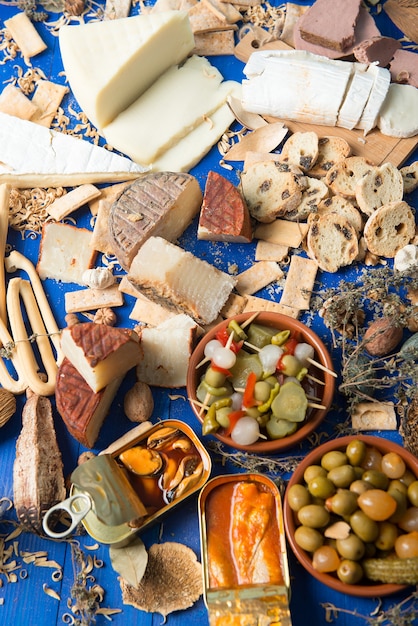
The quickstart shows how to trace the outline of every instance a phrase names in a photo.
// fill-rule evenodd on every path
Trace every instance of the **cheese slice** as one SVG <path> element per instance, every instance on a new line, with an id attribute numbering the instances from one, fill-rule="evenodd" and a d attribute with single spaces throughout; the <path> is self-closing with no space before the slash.
<path id="1" fill-rule="evenodd" d="M 119 113 L 128 107 L 163 73 L 171 66 L 180 62 L 194 49 L 194 40 L 186 11 L 168 11 L 159 13 L 147 14 L 124 18 L 62 27 L 59 34 L 59 41 L 63 65 L 74 96 L 90 120 L 101 129 L 114 119 Z"/>
<path id="2" fill-rule="evenodd" d="M 151 164 L 201 123 L 203 119 L 211 114 L 224 104 L 236 85 L 234 81 L 224 81 L 221 73 L 204 57 L 192 56 L 184 65 L 171 67 L 144 93 L 128 108 L 117 116 L 117 118 L 103 129 L 107 142 L 137 162 L 147 166 Z"/>
<path id="3" fill-rule="evenodd" d="M 340 109 L 337 121 L 337 126 L 349 129 L 353 129 L 359 121 L 362 115 L 374 83 L 374 79 L 369 72 L 365 71 L 367 67 L 355 64 L 355 70 L 351 78 L 344 101 Z"/>
<path id="4" fill-rule="evenodd" d="M 381 108 L 386 98 L 389 89 L 391 76 L 389 70 L 373 64 L 371 64 L 367 71 L 372 76 L 374 80 L 370 95 L 364 109 L 356 128 L 364 130 L 364 134 L 368 133 L 376 126 Z"/>
<path id="5" fill-rule="evenodd" d="M 33 122 L 0 112 L 0 183 L 7 183 L 19 188 L 74 186 L 85 183 L 114 182 L 136 178 L 147 169 L 106 149 L 63 133 L 52 130 Z"/>
<path id="6" fill-rule="evenodd" d="M 332 60 L 304 51 L 291 51 L 274 50 L 253 52 L 243 72 L 249 78 L 243 81 L 242 101 L 244 109 L 250 112 L 309 123 L 335 126 L 340 108 L 352 71 L 352 63 Z"/>

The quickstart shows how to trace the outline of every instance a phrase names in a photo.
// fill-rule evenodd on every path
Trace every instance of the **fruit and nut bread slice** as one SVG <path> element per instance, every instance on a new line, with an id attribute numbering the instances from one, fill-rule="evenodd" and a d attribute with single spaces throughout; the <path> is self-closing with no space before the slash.
<path id="1" fill-rule="evenodd" d="M 283 147 L 280 157 L 280 162 L 291 164 L 299 167 L 302 171 L 307 172 L 313 167 L 317 159 L 319 152 L 319 140 L 318 135 L 314 132 L 294 132 L 287 140 Z"/>
<path id="2" fill-rule="evenodd" d="M 412 208 L 404 201 L 392 202 L 380 207 L 370 216 L 365 225 L 364 230 L 364 237 L 369 251 L 375 255 L 389 258 L 393 258 L 396 252 L 408 244 L 413 238 L 415 234 L 415 217 Z"/>
<path id="3" fill-rule="evenodd" d="M 407 166 L 402 167 L 400 170 L 402 176 L 404 188 L 404 193 L 407 194 L 412 193 L 418 186 L 418 161 L 416 161 L 411 164 Z"/>
<path id="4" fill-rule="evenodd" d="M 343 216 L 348 219 L 355 229 L 358 237 L 362 233 L 363 227 L 363 219 L 360 212 L 353 203 L 353 202 L 341 196 L 334 195 L 324 199 L 318 204 L 317 213 L 318 216 L 332 213 L 336 213 Z"/>
<path id="5" fill-rule="evenodd" d="M 389 203 L 402 200 L 404 187 L 402 175 L 398 168 L 391 163 L 387 162 L 366 174 L 357 184 L 356 189 L 356 200 L 359 207 L 362 212 L 369 216 L 379 207 Z"/>
<path id="6" fill-rule="evenodd" d="M 340 267 L 350 265 L 356 258 L 358 254 L 358 240 L 356 231 L 348 219 L 341 215 L 335 213 L 331 213 L 317 217 L 312 223 L 307 236 L 307 245 L 308 253 L 317 263 L 321 270 L 333 273 L 337 272 Z"/>
<path id="7" fill-rule="evenodd" d="M 376 169 L 376 166 L 363 157 L 359 156 L 350 156 L 343 161 L 338 163 L 329 170 L 326 176 L 326 182 L 330 187 L 333 193 L 341 195 L 348 198 L 355 199 L 357 183 L 368 173 Z"/>
<path id="8" fill-rule="evenodd" d="M 309 171 L 310 176 L 321 178 L 326 176 L 327 172 L 335 165 L 343 161 L 351 155 L 351 148 L 347 141 L 341 137 L 335 136 L 325 136 L 318 139 L 318 155 L 315 163 Z"/>

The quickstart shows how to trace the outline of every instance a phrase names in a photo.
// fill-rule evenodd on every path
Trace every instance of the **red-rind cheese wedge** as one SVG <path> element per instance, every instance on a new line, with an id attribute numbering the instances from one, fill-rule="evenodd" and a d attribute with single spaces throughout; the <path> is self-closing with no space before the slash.
<path id="1" fill-rule="evenodd" d="M 64 358 L 58 370 L 55 396 L 57 409 L 67 429 L 72 436 L 83 445 L 89 448 L 93 447 L 96 441 L 103 423 L 108 413 L 111 404 L 124 377 L 116 378 L 103 389 L 96 393 L 92 390 L 83 377 L 68 359 Z"/>
<path id="2" fill-rule="evenodd" d="M 136 332 L 129 329 L 117 328 L 95 323 L 87 322 L 77 324 L 63 329 L 61 337 L 61 347 L 64 354 L 83 377 L 93 392 L 97 392 L 103 389 L 117 378 L 123 377 L 128 371 L 139 363 L 143 357 L 143 352 L 140 346 L 140 339 Z"/>
<path id="3" fill-rule="evenodd" d="M 236 242 L 247 243 L 252 240 L 252 230 L 249 211 L 245 201 L 238 189 L 232 183 L 216 172 L 210 171 L 207 178 L 198 227 L 198 239 L 213 241 Z"/>

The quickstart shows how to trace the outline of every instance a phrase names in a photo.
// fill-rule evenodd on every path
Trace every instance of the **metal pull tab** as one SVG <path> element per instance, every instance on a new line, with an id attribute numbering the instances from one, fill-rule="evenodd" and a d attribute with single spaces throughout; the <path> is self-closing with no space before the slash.
<path id="1" fill-rule="evenodd" d="M 44 532 L 49 536 L 53 538 L 65 538 L 72 532 L 92 508 L 92 500 L 87 494 L 83 493 L 73 495 L 61 502 L 55 505 L 48 510 L 43 519 L 42 524 Z M 57 511 L 64 511 L 68 513 L 71 519 L 71 525 L 65 530 L 61 532 L 56 532 L 49 527 L 49 518 Z"/>

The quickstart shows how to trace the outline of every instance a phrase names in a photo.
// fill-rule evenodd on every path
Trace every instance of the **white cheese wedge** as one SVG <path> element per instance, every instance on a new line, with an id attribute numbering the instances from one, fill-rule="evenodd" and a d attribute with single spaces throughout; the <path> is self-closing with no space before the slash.
<path id="1" fill-rule="evenodd" d="M 150 165 L 163 154 L 200 124 L 223 104 L 237 85 L 234 81 L 224 81 L 221 73 L 204 57 L 192 56 L 184 65 L 171 67 L 144 93 L 127 109 L 118 115 L 116 119 L 103 129 L 107 142 L 137 162 L 146 165 Z"/>
<path id="2" fill-rule="evenodd" d="M 367 66 L 359 64 L 355 64 L 353 73 L 343 102 L 338 115 L 337 122 L 337 126 L 349 129 L 353 129 L 359 121 L 362 115 L 370 94 L 374 82 L 374 78 L 369 72 L 365 71 Z"/>
<path id="3" fill-rule="evenodd" d="M 411 85 L 396 84 L 394 83 L 390 85 L 384 104 L 381 108 L 378 120 L 378 126 L 382 133 L 389 136 L 404 138 L 412 137 L 418 134 L 418 89 Z"/>
<path id="4" fill-rule="evenodd" d="M 59 34 L 59 41 L 63 65 L 74 96 L 90 120 L 100 129 L 113 120 L 118 114 L 129 106 L 167 69 L 183 60 L 194 47 L 194 39 L 186 11 L 167 11 L 159 13 L 147 14 L 124 18 L 62 27 Z"/>
<path id="5" fill-rule="evenodd" d="M 0 112 L 0 183 L 8 183 L 19 188 L 70 186 L 74 186 L 86 183 L 114 182 L 136 178 L 147 169 L 125 158 L 84 140 L 46 128 L 41 125 Z"/>
<path id="6" fill-rule="evenodd" d="M 352 71 L 352 63 L 332 60 L 304 51 L 261 51 L 253 53 L 244 69 L 244 74 L 249 78 L 243 81 L 242 103 L 245 110 L 251 112 L 310 123 L 335 126 L 340 108 Z"/>
<path id="7" fill-rule="evenodd" d="M 389 70 L 372 64 L 369 67 L 367 71 L 372 76 L 374 80 L 370 95 L 364 109 L 356 128 L 363 130 L 365 135 L 369 132 L 376 126 L 380 110 L 385 100 L 389 88 L 391 77 Z"/>

